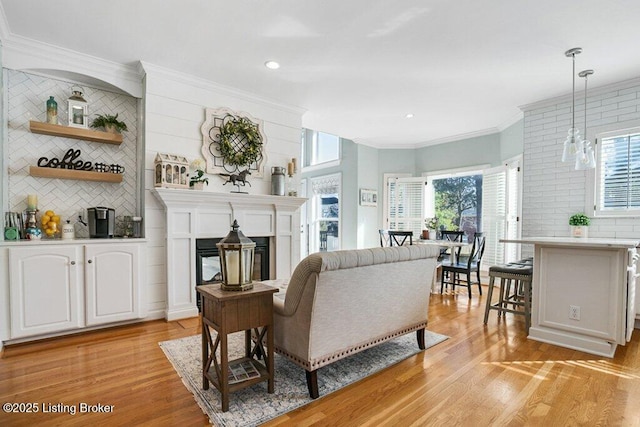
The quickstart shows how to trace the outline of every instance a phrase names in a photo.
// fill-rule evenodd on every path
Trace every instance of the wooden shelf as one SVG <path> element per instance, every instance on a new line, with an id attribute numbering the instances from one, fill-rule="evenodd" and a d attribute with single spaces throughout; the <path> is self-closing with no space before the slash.
<path id="1" fill-rule="evenodd" d="M 122 134 L 117 134 L 87 129 L 52 124 L 35 121 L 30 121 L 30 131 L 33 133 L 56 136 L 64 137 L 88 141 L 119 145 L 123 142 Z"/>
<path id="2" fill-rule="evenodd" d="M 88 181 L 95 181 L 115 183 L 120 183 L 123 179 L 123 175 L 114 173 L 87 171 L 56 168 L 30 166 L 30 175 L 36 177 L 55 178 Z"/>

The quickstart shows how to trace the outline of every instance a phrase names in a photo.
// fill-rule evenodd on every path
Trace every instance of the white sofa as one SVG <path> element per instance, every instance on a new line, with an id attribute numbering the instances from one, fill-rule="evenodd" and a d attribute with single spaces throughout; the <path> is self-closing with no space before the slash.
<path id="1" fill-rule="evenodd" d="M 439 252 L 438 246 L 410 246 L 349 250 L 313 254 L 302 260 L 296 268 L 284 292 L 274 295 L 274 315 L 275 351 L 287 357 L 306 370 L 307 384 L 312 398 L 318 398 L 317 372 L 319 368 L 363 350 L 404 334 L 417 331 L 418 347 L 424 350 L 424 331 L 427 324 L 428 308 L 431 286 Z"/>

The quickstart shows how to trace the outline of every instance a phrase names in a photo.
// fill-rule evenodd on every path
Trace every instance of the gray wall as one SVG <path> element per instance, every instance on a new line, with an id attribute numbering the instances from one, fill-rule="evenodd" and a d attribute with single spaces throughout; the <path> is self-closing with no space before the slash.
<path id="1" fill-rule="evenodd" d="M 571 96 L 542 101 L 524 108 L 524 141 L 522 223 L 522 234 L 527 237 L 538 236 L 551 236 L 568 237 L 570 230 L 568 219 L 573 214 L 583 212 L 592 219 L 589 229 L 589 237 L 615 238 L 640 238 L 640 220 L 630 215 L 624 216 L 594 217 L 591 196 L 595 180 L 595 170 L 574 170 L 574 162 L 566 163 L 561 162 L 564 141 L 571 122 Z M 640 125 L 640 78 L 589 91 L 588 97 L 588 137 L 593 142 L 597 133 L 631 128 Z M 582 133 L 584 129 L 584 113 L 583 100 L 576 103 L 576 126 Z"/>
<path id="2" fill-rule="evenodd" d="M 503 130 L 500 134 L 500 157 L 502 161 L 510 159 L 522 154 L 524 149 L 524 120 L 522 119 Z"/>
<path id="3" fill-rule="evenodd" d="M 378 206 L 382 206 L 382 192 L 378 184 L 379 173 L 378 175 L 379 150 L 374 148 L 362 145 L 357 145 L 358 169 L 358 192 L 360 188 L 378 190 Z M 357 222 L 356 226 L 357 234 L 357 248 L 363 248 L 379 246 L 378 231 L 381 220 L 379 216 L 379 208 L 371 206 L 359 206 L 359 192 L 356 203 L 357 211 Z"/>
<path id="4" fill-rule="evenodd" d="M 302 178 L 309 178 L 337 173 L 342 173 L 341 229 L 343 249 L 374 247 L 379 245 L 378 229 L 383 227 L 384 217 L 383 207 L 384 185 L 384 174 L 408 174 L 418 176 L 425 172 L 460 168 L 485 164 L 497 167 L 505 160 L 523 153 L 523 120 L 520 120 L 502 132 L 415 149 L 381 149 L 355 144 L 352 140 L 341 139 L 341 153 L 342 157 L 340 165 L 304 173 Z M 359 206 L 359 191 L 362 188 L 378 190 L 378 207 Z"/>
<path id="5" fill-rule="evenodd" d="M 416 171 L 420 174 L 425 172 L 460 168 L 484 164 L 489 164 L 492 166 L 498 166 L 504 158 L 501 155 L 501 140 L 500 133 L 493 134 L 460 140 L 422 148 L 415 150 L 415 154 Z"/>

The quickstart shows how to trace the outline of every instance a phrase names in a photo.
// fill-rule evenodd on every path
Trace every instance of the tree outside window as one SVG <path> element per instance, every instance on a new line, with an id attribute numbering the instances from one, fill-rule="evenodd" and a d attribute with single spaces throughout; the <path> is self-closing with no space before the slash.
<path id="1" fill-rule="evenodd" d="M 475 232 L 479 231 L 479 219 L 481 218 L 482 202 L 482 175 L 469 175 L 471 176 L 452 177 L 434 180 L 433 183 L 435 194 L 435 214 L 438 220 L 440 230 L 464 230 L 468 238 L 473 236 Z"/>

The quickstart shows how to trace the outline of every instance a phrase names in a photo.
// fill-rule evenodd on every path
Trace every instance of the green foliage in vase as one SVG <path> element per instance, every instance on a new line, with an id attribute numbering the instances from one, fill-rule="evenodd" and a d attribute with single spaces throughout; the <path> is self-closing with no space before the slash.
<path id="1" fill-rule="evenodd" d="M 572 226 L 589 226 L 590 224 L 590 218 L 584 214 L 582 213 L 578 213 L 573 215 L 569 218 L 569 224 Z"/>

